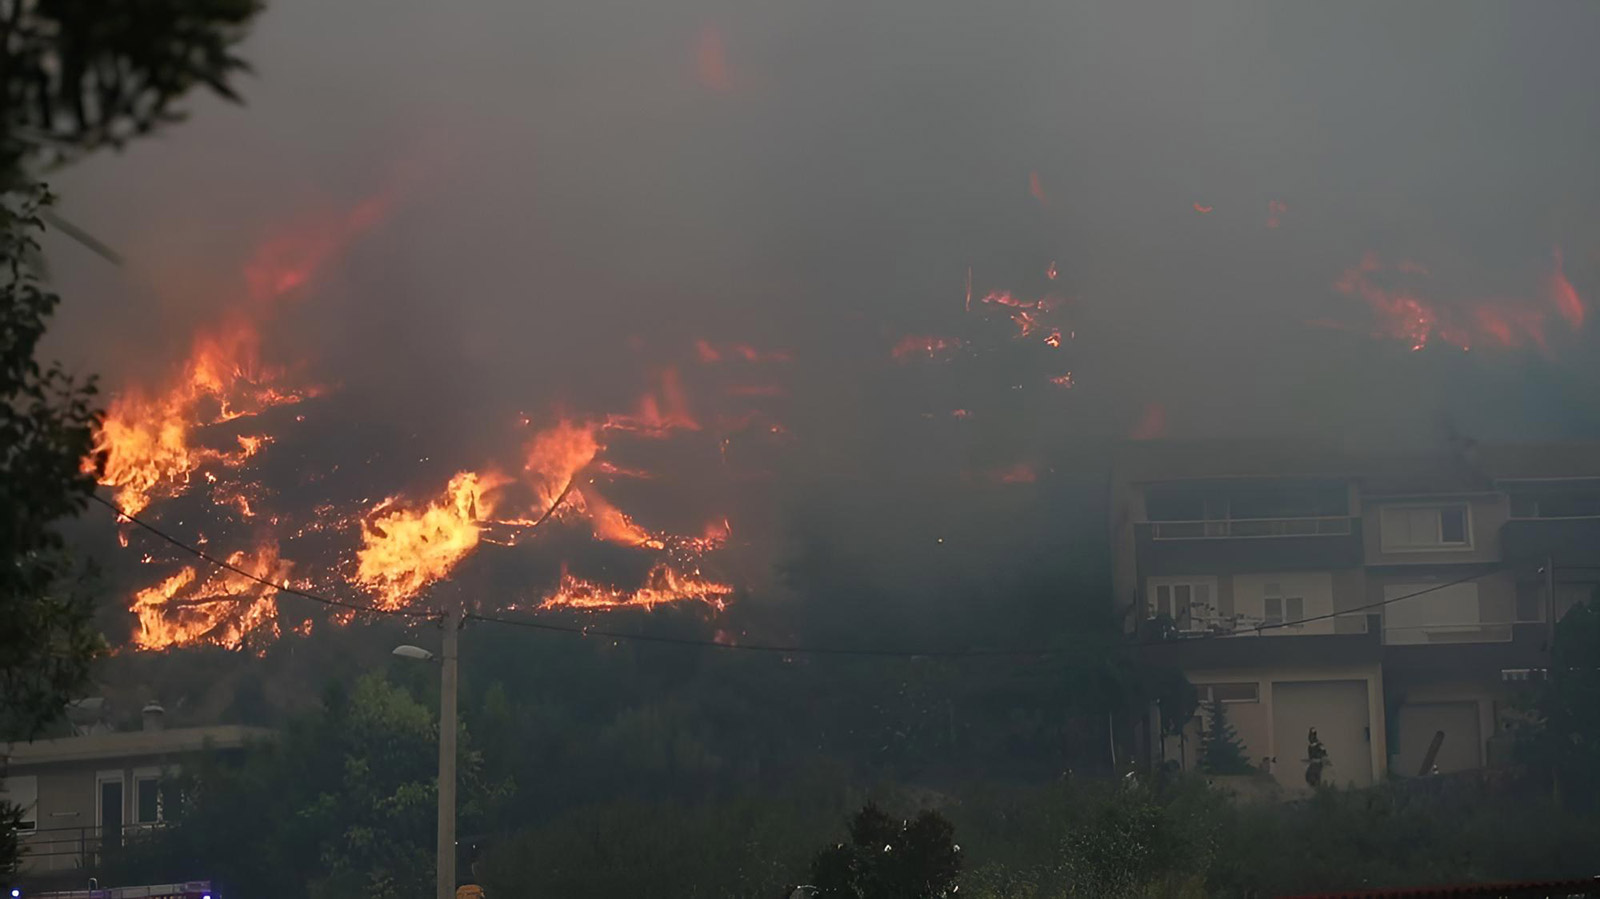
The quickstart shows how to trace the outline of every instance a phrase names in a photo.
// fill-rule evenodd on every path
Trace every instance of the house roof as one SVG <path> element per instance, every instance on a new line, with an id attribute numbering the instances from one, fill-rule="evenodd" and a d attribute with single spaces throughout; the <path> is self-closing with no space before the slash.
<path id="1" fill-rule="evenodd" d="M 213 725 L 215 726 L 105 733 L 2 745 L 0 751 L 13 771 L 23 767 L 72 762 L 183 754 L 212 748 L 219 749 L 239 748 L 248 742 L 270 738 L 273 732 L 268 729 L 241 725 Z"/>
<path id="2" fill-rule="evenodd" d="M 1473 491 L 1491 489 L 1496 481 L 1600 478 L 1600 441 L 1511 444 L 1476 444 L 1465 442 L 1456 447 L 1441 446 L 1432 450 L 1374 451 L 1311 441 L 1225 439 L 1221 440 L 1163 440 L 1129 442 L 1118 452 L 1116 464 L 1120 481 L 1135 482 L 1261 478 L 1349 479 L 1360 481 L 1372 493 Z"/>

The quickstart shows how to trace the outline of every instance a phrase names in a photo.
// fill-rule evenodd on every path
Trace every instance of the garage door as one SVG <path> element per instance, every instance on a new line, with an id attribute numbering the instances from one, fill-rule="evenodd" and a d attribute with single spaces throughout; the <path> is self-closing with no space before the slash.
<path id="1" fill-rule="evenodd" d="M 1476 769 L 1482 765 L 1482 744 L 1477 703 L 1472 701 L 1405 704 L 1400 707 L 1398 718 L 1398 744 L 1394 772 L 1405 777 L 1418 775 L 1428 748 L 1436 733 L 1442 731 L 1445 735 L 1435 765 L 1440 773 Z"/>
<path id="2" fill-rule="evenodd" d="M 1373 781 L 1366 681 L 1358 680 L 1279 682 L 1273 683 L 1272 706 L 1276 778 L 1286 786 L 1304 788 L 1309 729 L 1315 727 L 1332 765 L 1324 771 L 1323 783 L 1345 786 L 1369 786 Z"/>

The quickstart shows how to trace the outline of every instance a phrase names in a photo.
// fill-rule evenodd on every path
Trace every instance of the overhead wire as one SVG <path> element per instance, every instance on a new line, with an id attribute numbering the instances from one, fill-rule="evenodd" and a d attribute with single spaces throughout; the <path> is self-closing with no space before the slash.
<path id="1" fill-rule="evenodd" d="M 92 493 L 89 498 L 113 511 L 120 520 L 130 522 L 177 548 L 222 569 L 229 571 L 261 585 L 301 598 L 326 605 L 363 612 L 420 618 L 438 618 L 441 613 L 431 610 L 389 609 L 327 597 L 294 587 L 286 582 L 278 582 L 258 575 L 223 559 L 218 558 L 195 546 L 189 544 L 146 521 L 126 512 L 111 501 Z"/>
<path id="2" fill-rule="evenodd" d="M 819 646 L 725 642 L 696 638 L 623 631 L 472 612 L 466 612 L 463 619 L 548 632 L 635 642 L 791 655 L 812 655 L 898 658 L 1044 658 L 1064 654 L 1071 650 L 1042 648 L 1022 649 L 990 648 L 947 649 L 904 649 L 873 647 Z M 365 613 L 438 620 L 443 614 L 437 610 L 389 609 L 327 597 L 265 578 L 200 549 L 129 513 L 96 493 L 90 497 L 124 520 L 142 528 L 171 545 L 202 560 L 267 587 L 317 603 Z M 1292 621 L 1265 623 L 1237 630 L 1170 639 L 1135 641 L 1135 645 L 1179 645 L 1210 639 L 1224 639 L 1248 636 L 1268 630 L 1298 626 L 1378 608 L 1499 573 L 1508 566 L 1498 566 L 1401 595 L 1347 609 Z M 541 520 L 547 519 L 572 487 L 571 482 Z"/>

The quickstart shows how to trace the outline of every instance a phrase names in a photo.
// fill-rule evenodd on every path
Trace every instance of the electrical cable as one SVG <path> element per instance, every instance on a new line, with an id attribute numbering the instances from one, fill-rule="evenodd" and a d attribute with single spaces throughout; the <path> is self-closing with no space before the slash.
<path id="1" fill-rule="evenodd" d="M 295 588 L 286 583 L 274 582 L 216 557 L 169 534 L 154 525 L 124 511 L 114 503 L 96 494 L 91 494 L 90 498 L 114 512 L 118 518 L 136 525 L 179 549 L 216 566 L 278 591 L 325 605 L 363 612 L 419 618 L 438 618 L 441 613 L 429 610 L 387 609 L 325 597 Z"/>

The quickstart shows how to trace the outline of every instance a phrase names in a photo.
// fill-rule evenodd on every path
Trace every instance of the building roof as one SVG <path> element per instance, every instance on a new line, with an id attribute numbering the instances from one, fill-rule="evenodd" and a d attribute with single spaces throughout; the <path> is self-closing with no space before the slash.
<path id="1" fill-rule="evenodd" d="M 1463 441 L 1455 447 L 1442 446 L 1429 450 L 1372 450 L 1311 441 L 1221 439 L 1213 440 L 1161 440 L 1128 442 L 1117 454 L 1118 479 L 1127 482 L 1268 478 L 1357 479 L 1372 493 L 1473 491 L 1491 489 L 1496 481 L 1600 478 L 1600 442 L 1576 442 L 1509 444 L 1479 444 Z"/>
<path id="2" fill-rule="evenodd" d="M 1488 476 L 1498 480 L 1600 478 L 1600 442 L 1587 441 L 1544 444 L 1508 445 L 1483 445 L 1476 449 L 1479 466 Z"/>
<path id="3" fill-rule="evenodd" d="M 215 726 L 104 733 L 2 745 L 0 751 L 13 771 L 21 767 L 72 762 L 190 753 L 212 748 L 225 749 L 239 748 L 248 742 L 270 738 L 273 732 L 268 729 L 241 725 L 213 725 Z"/>

